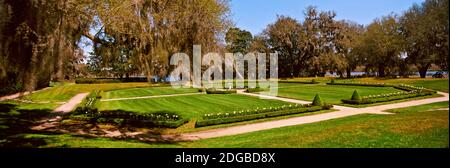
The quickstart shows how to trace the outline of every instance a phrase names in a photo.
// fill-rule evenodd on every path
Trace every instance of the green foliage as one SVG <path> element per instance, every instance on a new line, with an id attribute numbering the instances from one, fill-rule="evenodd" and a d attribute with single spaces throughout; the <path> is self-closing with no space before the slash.
<path id="1" fill-rule="evenodd" d="M 322 99 L 319 95 L 320 94 L 316 94 L 312 103 L 312 105 L 317 106 L 323 106 L 324 105 L 324 101 Z"/>
<path id="2" fill-rule="evenodd" d="M 357 90 L 354 90 L 353 94 L 352 95 L 351 100 L 361 100 L 361 98 Z"/>

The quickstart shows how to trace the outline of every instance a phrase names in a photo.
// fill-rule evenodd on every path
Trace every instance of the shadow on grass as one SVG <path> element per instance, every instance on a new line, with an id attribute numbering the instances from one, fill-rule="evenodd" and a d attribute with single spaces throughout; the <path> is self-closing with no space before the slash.
<path id="1" fill-rule="evenodd" d="M 24 138 L 21 134 L 33 133 L 37 132 L 29 128 L 37 122 L 38 119 L 50 115 L 51 110 L 28 110 L 18 109 L 18 106 L 15 104 L 0 102 L 0 147 L 37 147 L 46 144 L 44 140 L 40 139 L 28 138 Z"/>
<path id="2" fill-rule="evenodd" d="M 60 114 L 54 113 L 49 109 L 20 109 L 20 105 L 9 102 L 0 102 L 0 148 L 35 148 L 50 145 L 54 142 L 60 142 L 67 143 L 62 140 L 58 137 L 65 135 L 68 135 L 76 140 L 78 138 L 82 138 L 83 141 L 94 141 L 98 138 L 106 138 L 112 141 L 120 141 L 146 143 L 158 145 L 159 144 L 176 144 L 176 136 L 172 138 L 167 138 L 162 135 L 162 129 L 152 129 L 151 131 L 139 133 L 135 127 L 123 126 L 117 127 L 112 130 L 102 129 L 97 123 L 81 123 L 70 125 L 59 124 L 61 121 L 53 121 L 55 124 L 48 128 L 38 130 L 30 129 L 34 126 L 40 125 L 47 120 L 58 116 L 65 117 Z M 112 138 L 104 137 L 112 131 L 117 132 L 119 136 Z M 138 132 L 138 133 L 130 137 L 125 134 L 131 132 Z M 38 136 L 27 136 L 31 134 L 36 135 L 43 135 L 42 137 Z M 62 147 L 70 147 L 70 145 L 64 145 Z M 72 142 L 66 142 L 69 144 Z"/>

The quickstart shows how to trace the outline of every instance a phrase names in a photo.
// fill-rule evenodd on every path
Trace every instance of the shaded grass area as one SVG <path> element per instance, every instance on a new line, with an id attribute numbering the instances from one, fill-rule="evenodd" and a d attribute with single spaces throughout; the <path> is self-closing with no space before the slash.
<path id="1" fill-rule="evenodd" d="M 171 87 L 150 87 L 146 88 L 134 88 L 118 90 L 111 91 L 105 92 L 101 94 L 103 99 L 122 98 L 138 97 L 145 96 L 166 95 L 173 94 L 177 94 L 194 93 L 199 92 L 199 90 L 195 88 L 183 88 L 175 89 Z"/>
<path id="2" fill-rule="evenodd" d="M 33 125 L 42 117 L 49 116 L 51 111 L 51 105 L 35 104 L 23 104 L 15 102 L 10 101 L 6 102 L 0 102 L 0 148 L 5 146 L 9 147 L 22 146 L 33 146 L 45 144 L 42 140 L 28 139 L 17 138 L 18 135 L 26 133 L 32 133 L 36 132 L 28 128 Z"/>
<path id="3" fill-rule="evenodd" d="M 216 113 L 231 112 L 241 110 L 251 110 L 257 108 L 266 108 L 285 105 L 289 105 L 287 103 L 275 100 L 265 100 L 254 97 L 234 94 L 216 95 L 206 95 L 194 95 L 186 96 L 166 97 L 146 99 L 141 99 L 121 101 L 116 101 L 98 102 L 99 111 L 114 110 L 125 110 L 140 113 L 152 113 L 160 111 L 164 111 L 176 113 L 180 115 L 184 118 L 193 119 L 197 119 L 208 113 Z"/>
<path id="4" fill-rule="evenodd" d="M 334 104 L 342 104 L 341 99 L 347 99 L 351 98 L 353 91 L 357 90 L 361 96 L 376 95 L 386 93 L 398 92 L 400 90 L 390 87 L 377 87 L 355 86 L 344 86 L 322 85 L 318 85 L 287 83 L 280 83 L 278 90 L 278 96 L 308 101 L 312 101 L 315 94 L 319 94 L 323 100 L 327 103 Z"/>

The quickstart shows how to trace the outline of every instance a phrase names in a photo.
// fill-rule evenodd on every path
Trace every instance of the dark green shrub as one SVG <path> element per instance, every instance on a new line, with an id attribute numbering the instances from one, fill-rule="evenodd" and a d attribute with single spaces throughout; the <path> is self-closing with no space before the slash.
<path id="1" fill-rule="evenodd" d="M 361 100 L 361 98 L 357 90 L 354 90 L 353 94 L 352 95 L 351 100 Z"/>
<path id="2" fill-rule="evenodd" d="M 313 101 L 312 105 L 317 106 L 323 106 L 324 104 L 324 103 L 320 96 L 318 95 L 320 94 L 316 94 Z"/>

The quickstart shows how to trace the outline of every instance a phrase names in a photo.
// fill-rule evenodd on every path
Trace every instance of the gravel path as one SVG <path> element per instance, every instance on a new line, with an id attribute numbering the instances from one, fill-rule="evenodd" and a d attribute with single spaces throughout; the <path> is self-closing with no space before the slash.
<path id="1" fill-rule="evenodd" d="M 80 93 L 73 97 L 66 103 L 60 106 L 54 110 L 54 112 L 58 112 L 65 113 L 71 112 L 78 104 L 82 102 L 82 100 L 90 93 Z"/>

